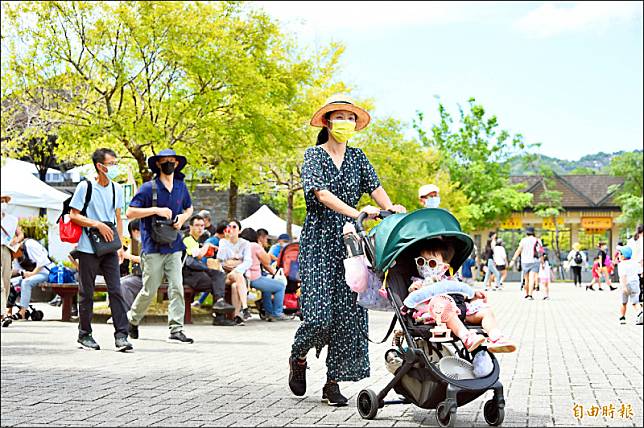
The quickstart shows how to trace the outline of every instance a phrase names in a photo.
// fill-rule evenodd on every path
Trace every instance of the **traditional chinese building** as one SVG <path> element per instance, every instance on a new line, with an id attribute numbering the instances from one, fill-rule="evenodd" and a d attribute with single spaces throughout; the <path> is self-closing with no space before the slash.
<path id="1" fill-rule="evenodd" d="M 623 178 L 606 175 L 556 175 L 545 182 L 548 189 L 561 192 L 561 203 L 563 210 L 557 218 L 557 227 L 562 257 L 566 257 L 574 242 L 579 242 L 591 258 L 596 252 L 598 242 L 607 242 L 611 251 L 615 249 L 619 238 L 619 226 L 615 220 L 622 212 L 613 199 L 615 192 L 624 182 Z M 519 241 L 525 234 L 525 228 L 531 226 L 535 228 L 535 232 L 551 250 L 555 250 L 555 226 L 552 219 L 539 217 L 530 206 L 522 212 L 514 213 L 510 218 L 493 229 L 476 232 L 474 236 L 480 249 L 484 246 L 489 230 L 497 230 L 504 243 L 510 259 L 517 246 Z M 512 176 L 511 181 L 515 184 L 523 184 L 524 191 L 533 194 L 533 205 L 541 202 L 544 189 L 544 178 L 540 176 Z"/>

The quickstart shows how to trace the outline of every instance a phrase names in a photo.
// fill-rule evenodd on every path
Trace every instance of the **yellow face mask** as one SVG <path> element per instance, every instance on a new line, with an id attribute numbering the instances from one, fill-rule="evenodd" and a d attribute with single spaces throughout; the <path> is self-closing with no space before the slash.
<path id="1" fill-rule="evenodd" d="M 347 142 L 357 131 L 355 130 L 356 126 L 356 122 L 348 120 L 334 120 L 329 122 L 333 123 L 330 132 L 337 142 L 343 143 Z"/>

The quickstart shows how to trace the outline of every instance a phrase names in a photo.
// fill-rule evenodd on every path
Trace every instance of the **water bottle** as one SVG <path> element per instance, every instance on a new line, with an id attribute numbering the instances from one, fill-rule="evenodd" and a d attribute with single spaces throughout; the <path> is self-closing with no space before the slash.
<path id="1" fill-rule="evenodd" d="M 64 271 L 64 267 L 62 262 L 59 262 L 57 266 L 57 283 L 59 284 L 63 284 L 64 282 L 64 277 L 63 275 Z"/>

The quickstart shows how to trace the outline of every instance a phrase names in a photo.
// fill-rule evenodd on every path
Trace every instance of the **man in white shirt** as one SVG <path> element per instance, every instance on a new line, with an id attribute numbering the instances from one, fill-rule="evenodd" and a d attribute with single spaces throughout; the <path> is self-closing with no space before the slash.
<path id="1" fill-rule="evenodd" d="M 632 259 L 641 266 L 639 272 L 641 277 L 643 269 L 643 245 L 644 241 L 643 236 L 644 225 L 638 225 L 635 233 L 633 237 L 627 241 L 627 246 L 631 248 L 632 252 Z"/>
<path id="2" fill-rule="evenodd" d="M 641 324 L 641 306 L 639 302 L 640 287 L 639 286 L 639 274 L 641 267 L 637 261 L 632 258 L 633 253 L 631 248 L 627 246 L 618 247 L 618 252 L 620 260 L 618 265 L 619 281 L 622 288 L 622 304 L 620 308 L 620 323 L 625 325 L 626 321 L 625 316 L 628 302 L 630 302 L 638 315 L 638 320 L 637 325 Z"/>
<path id="3" fill-rule="evenodd" d="M 526 299 L 533 300 L 532 293 L 533 288 L 536 283 L 540 265 L 538 253 L 537 255 L 537 246 L 542 244 L 540 242 L 535 236 L 535 232 L 533 227 L 528 227 L 526 230 L 526 236 L 521 240 L 517 249 L 510 263 L 513 264 L 518 256 L 521 255 L 521 266 L 525 281 Z"/>

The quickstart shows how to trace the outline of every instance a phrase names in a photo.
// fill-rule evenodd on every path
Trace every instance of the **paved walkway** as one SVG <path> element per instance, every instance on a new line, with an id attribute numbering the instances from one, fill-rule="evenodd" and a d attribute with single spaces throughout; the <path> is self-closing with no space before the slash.
<path id="1" fill-rule="evenodd" d="M 301 398 L 291 396 L 287 386 L 289 350 L 298 322 L 267 323 L 256 320 L 239 327 L 187 326 L 187 333 L 195 339 L 195 345 L 174 345 L 166 343 L 167 329 L 162 325 L 141 325 L 141 339 L 133 341 L 136 351 L 128 354 L 113 352 L 112 326 L 96 323 L 94 336 L 103 349 L 97 353 L 75 348 L 76 324 L 48 321 L 60 317 L 60 309 L 38 304 L 47 313 L 43 322 L 16 322 L 1 333 L 1 426 L 143 426 L 337 426 L 436 426 L 434 412 L 408 406 L 389 406 L 379 411 L 376 421 L 362 421 L 355 408 L 355 397 L 362 388 L 369 387 L 378 390 L 390 379 L 382 358 L 388 345 L 371 345 L 372 377 L 355 384 L 342 384 L 342 391 L 352 399 L 349 407 L 333 409 L 320 402 L 321 388 L 325 379 L 324 353 L 318 361 L 311 352 L 308 396 Z M 643 327 L 633 325 L 634 313 L 628 313 L 629 325 L 618 325 L 618 292 L 586 292 L 569 284 L 554 284 L 551 301 L 526 301 L 521 298 L 517 284 L 508 284 L 505 290 L 492 293 L 491 300 L 507 333 L 521 345 L 516 353 L 501 356 L 501 379 L 505 387 L 507 408 L 504 426 L 642 426 L 643 364 Z M 491 392 L 458 410 L 458 426 L 486 426 L 482 413 L 483 403 L 491 396 Z M 390 319 L 390 314 L 371 313 L 371 336 L 382 338 Z M 583 419 L 574 418 L 575 405 L 583 406 Z M 621 409 L 633 411 L 630 417 L 620 415 Z"/>

